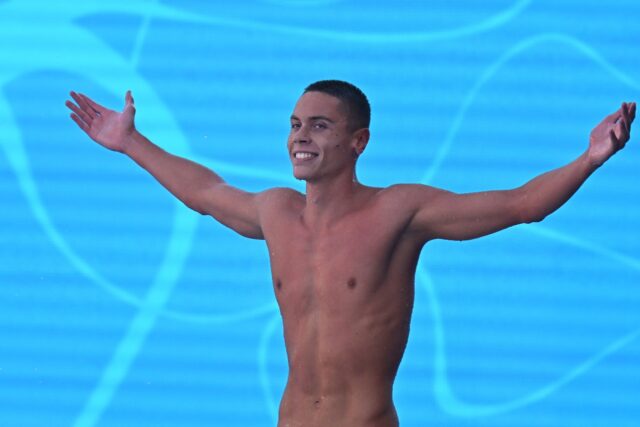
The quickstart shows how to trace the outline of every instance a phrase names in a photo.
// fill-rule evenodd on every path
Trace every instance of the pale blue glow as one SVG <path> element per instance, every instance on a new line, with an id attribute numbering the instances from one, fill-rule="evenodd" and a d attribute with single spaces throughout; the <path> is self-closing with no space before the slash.
<path id="1" fill-rule="evenodd" d="M 271 288 L 266 249 L 262 242 L 244 239 L 183 207 L 127 159 L 99 148 L 74 127 L 63 104 L 69 90 L 85 92 L 112 108 L 121 108 L 127 88 L 135 93 L 138 127 L 160 146 L 211 167 L 235 185 L 254 191 L 274 186 L 304 187 L 293 179 L 284 148 L 289 113 L 305 84 L 324 78 L 350 79 L 367 93 L 373 106 L 372 140 L 358 167 L 359 179 L 372 186 L 415 181 L 461 192 L 516 187 L 537 174 L 572 160 L 586 148 L 589 130 L 623 101 L 640 99 L 640 4 L 627 0 L 611 5 L 593 0 L 559 2 L 518 0 L 371 3 L 345 0 L 163 1 L 0 1 L 0 195 L 0 426 L 274 426 L 287 369 L 281 322 Z M 639 146 L 632 138 L 629 146 L 593 175 L 570 203 L 540 224 L 521 226 L 472 242 L 433 242 L 424 249 L 416 278 L 416 301 L 410 341 L 393 391 L 402 426 L 634 426 L 640 424 L 640 325 Z"/>

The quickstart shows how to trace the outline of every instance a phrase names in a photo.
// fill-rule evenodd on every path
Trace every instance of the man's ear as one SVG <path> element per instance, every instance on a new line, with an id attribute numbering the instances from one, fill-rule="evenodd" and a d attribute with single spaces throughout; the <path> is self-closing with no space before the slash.
<path id="1" fill-rule="evenodd" d="M 355 153 L 357 157 L 362 154 L 366 147 L 370 136 L 369 128 L 361 128 L 354 132 L 353 138 L 355 142 L 354 149 L 355 147 Z"/>

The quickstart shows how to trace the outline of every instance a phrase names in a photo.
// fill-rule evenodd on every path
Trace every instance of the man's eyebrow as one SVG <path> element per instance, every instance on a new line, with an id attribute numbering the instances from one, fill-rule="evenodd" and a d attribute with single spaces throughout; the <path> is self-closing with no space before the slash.
<path id="1" fill-rule="evenodd" d="M 308 119 L 313 120 L 325 120 L 329 122 L 334 123 L 334 120 L 331 119 L 325 116 L 313 116 Z"/>
<path id="2" fill-rule="evenodd" d="M 325 120 L 331 123 L 335 123 L 335 121 L 325 116 L 312 116 L 308 119 L 312 121 L 317 120 Z M 291 120 L 296 120 L 300 121 L 300 120 L 297 116 L 293 115 L 291 115 Z"/>

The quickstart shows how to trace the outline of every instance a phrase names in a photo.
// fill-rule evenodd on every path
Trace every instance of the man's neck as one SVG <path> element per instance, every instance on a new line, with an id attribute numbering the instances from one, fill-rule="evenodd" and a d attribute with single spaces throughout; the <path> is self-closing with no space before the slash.
<path id="1" fill-rule="evenodd" d="M 303 219 L 306 224 L 315 227 L 325 227 L 330 225 L 338 219 L 348 213 L 358 201 L 357 197 L 365 187 L 357 181 L 354 171 L 349 172 L 338 176 L 311 182 L 307 181 L 306 186 L 306 204 L 303 213 Z"/>

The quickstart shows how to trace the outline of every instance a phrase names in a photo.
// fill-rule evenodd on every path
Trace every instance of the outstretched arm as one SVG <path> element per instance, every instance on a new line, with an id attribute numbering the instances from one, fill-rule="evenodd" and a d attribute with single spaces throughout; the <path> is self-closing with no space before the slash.
<path id="1" fill-rule="evenodd" d="M 623 103 L 620 109 L 605 118 L 591 133 L 588 149 L 578 158 L 565 166 L 540 175 L 519 188 L 503 191 L 493 191 L 465 194 L 457 194 L 430 187 L 418 185 L 407 188 L 408 195 L 407 200 L 413 201 L 414 213 L 408 228 L 409 232 L 416 234 L 424 241 L 437 238 L 456 240 L 466 240 L 486 235 L 517 224 L 540 221 L 564 204 L 578 189 L 592 173 L 615 153 L 624 147 L 630 136 L 630 127 L 635 117 L 636 103 Z"/>
<path id="2" fill-rule="evenodd" d="M 136 130 L 134 122 L 135 110 L 134 102 L 129 90 L 125 97 L 125 105 L 122 112 L 112 111 L 83 95 L 71 91 L 71 96 L 75 102 L 67 101 L 65 105 L 72 110 L 71 117 L 82 130 L 91 138 L 108 149 L 126 154 L 156 178 L 159 182 L 188 207 L 202 214 L 211 215 L 220 222 L 246 237 L 263 238 L 257 207 L 259 194 L 248 193 L 228 185 L 214 172 L 192 161 L 170 154 L 154 144 Z"/>

